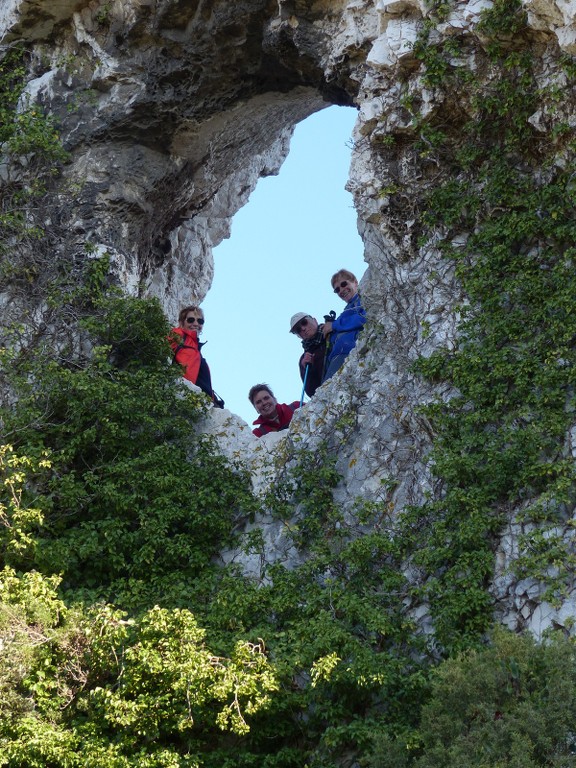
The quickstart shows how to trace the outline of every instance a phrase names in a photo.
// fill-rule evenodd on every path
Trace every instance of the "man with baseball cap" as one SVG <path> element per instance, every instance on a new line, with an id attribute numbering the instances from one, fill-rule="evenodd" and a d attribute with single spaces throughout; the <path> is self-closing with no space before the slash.
<path id="1" fill-rule="evenodd" d="M 309 397 L 313 396 L 316 390 L 322 382 L 326 349 L 326 340 L 316 319 L 308 313 L 298 312 L 290 319 L 290 332 L 299 337 L 301 340 L 304 351 L 299 360 L 300 377 L 305 384 L 305 392 Z"/>

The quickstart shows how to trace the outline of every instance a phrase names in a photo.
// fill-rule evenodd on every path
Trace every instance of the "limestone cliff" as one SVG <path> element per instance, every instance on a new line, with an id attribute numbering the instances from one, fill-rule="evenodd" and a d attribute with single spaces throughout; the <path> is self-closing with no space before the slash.
<path id="1" fill-rule="evenodd" d="M 429 51 L 443 51 L 442 68 L 465 68 L 484 83 L 495 80 L 488 53 L 495 36 L 505 49 L 530 51 L 534 83 L 541 96 L 530 117 L 534 141 L 547 137 L 559 121 L 574 131 L 574 85 L 561 66 L 576 53 L 576 3 L 535 0 L 520 3 L 525 19 L 522 35 L 489 32 L 479 24 L 490 0 L 437 4 L 408 0 L 6 0 L 0 10 L 0 43 L 5 51 L 21 40 L 27 45 L 28 96 L 57 118 L 70 159 L 52 195 L 51 217 L 60 226 L 51 247 L 79 258 L 87 241 L 95 252 L 112 254 L 115 273 L 128 293 L 159 297 L 170 317 L 184 301 L 203 298 L 210 286 L 213 269 L 211 249 L 229 234 L 231 217 L 245 202 L 260 176 L 276 173 L 288 151 L 291 132 L 298 121 L 330 104 L 353 105 L 359 109 L 349 187 L 354 196 L 368 269 L 362 287 L 369 323 L 352 361 L 295 419 L 290 435 L 277 446 L 253 440 L 229 414 L 209 416 L 206 428 L 220 435 L 224 452 L 264 455 L 259 471 L 273 477 L 277 453 L 316 448 L 325 441 L 335 453 L 342 480 L 336 491 L 338 502 L 351 514 L 357 498 L 387 503 L 391 515 L 443 492 L 425 463 L 435 432 L 419 407 L 439 395 L 452 396 L 450 386 L 433 385 L 413 372 L 413 362 L 441 347 L 455 348 L 463 293 L 452 261 L 444 259 L 438 243 L 448 233 L 452 244 L 464 243 L 472 230 L 439 222 L 423 223 L 431 192 L 452 177 L 449 153 L 459 150 L 464 125 L 476 114 L 464 79 L 459 92 L 435 77 Z M 519 582 L 508 573 L 521 527 L 511 507 L 507 531 L 496 548 L 497 576 L 490 589 L 498 616 L 513 628 L 528 626 L 538 635 L 553 622 L 568 627 L 576 596 L 570 589 L 559 609 L 542 602 L 540 582 L 530 579 Z M 280 526 L 264 519 L 269 558 L 286 558 Z M 42 290 L 26 302 L 26 313 L 40 321 L 45 311 Z M 7 316 L 23 314 L 7 283 L 2 290 Z M 548 153 L 552 167 L 568 162 L 569 150 L 560 142 Z M 561 535 L 568 539 L 574 522 L 571 509 L 561 524 Z M 567 438 L 567 455 L 575 454 L 574 441 Z M 17 171 L 4 166 L 4 181 Z M 416 614 L 425 620 L 426 609 L 416 608 Z M 440 130 L 444 148 L 435 143 Z"/>

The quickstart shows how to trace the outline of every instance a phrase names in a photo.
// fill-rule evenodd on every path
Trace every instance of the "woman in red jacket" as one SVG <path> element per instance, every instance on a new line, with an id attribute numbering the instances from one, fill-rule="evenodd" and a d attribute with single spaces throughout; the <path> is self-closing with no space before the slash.
<path id="1" fill-rule="evenodd" d="M 203 329 L 205 321 L 203 311 L 197 305 L 189 305 L 181 310 L 178 318 L 179 326 L 172 329 L 169 339 L 170 345 L 174 351 L 174 360 L 184 368 L 183 376 L 206 393 L 217 407 L 223 407 L 224 403 L 215 394 L 212 388 L 210 372 L 208 365 L 201 353 L 202 344 L 198 338 Z"/>

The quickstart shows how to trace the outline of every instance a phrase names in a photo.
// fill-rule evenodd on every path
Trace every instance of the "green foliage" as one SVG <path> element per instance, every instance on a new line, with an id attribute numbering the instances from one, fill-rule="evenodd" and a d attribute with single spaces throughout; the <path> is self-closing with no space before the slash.
<path id="1" fill-rule="evenodd" d="M 268 703 L 268 693 L 276 689 L 276 683 L 260 644 L 236 643 L 230 658 L 212 655 L 204 645 L 205 632 L 199 628 L 193 615 L 185 609 L 166 610 L 155 606 L 138 621 L 125 621 L 120 614 L 104 611 L 85 627 L 90 632 L 89 661 L 90 673 L 100 678 L 88 693 L 83 693 L 77 704 L 78 712 L 86 712 L 93 722 L 90 730 L 98 724 L 102 731 L 121 734 L 128 752 L 140 742 L 162 742 L 166 745 L 180 738 L 189 739 L 195 728 L 201 732 L 215 726 L 241 735 L 250 731 L 244 714 L 253 714 Z"/>
<path id="2" fill-rule="evenodd" d="M 0 142 L 4 143 L 10 139 L 14 132 L 13 118 L 16 107 L 25 83 L 26 70 L 24 65 L 22 48 L 13 48 L 7 50 L 0 62 Z"/>
<path id="3" fill-rule="evenodd" d="M 264 585 L 248 585 L 232 575 L 224 577 L 204 619 L 210 634 L 225 651 L 229 646 L 231 633 L 250 632 L 264 638 L 279 682 L 279 691 L 272 697 L 269 708 L 256 719 L 239 755 L 232 761 L 219 751 L 207 766 L 267 766 L 277 768 L 306 765 L 325 768 L 336 765 L 343 755 L 365 751 L 375 727 L 394 730 L 400 722 L 412 722 L 426 683 L 425 642 L 413 635 L 413 626 L 402 611 L 408 588 L 400 568 L 401 544 L 378 526 L 383 513 L 379 505 L 364 505 L 361 524 L 343 518 L 333 500 L 333 490 L 338 478 L 334 468 L 334 457 L 323 447 L 313 454 L 298 454 L 285 478 L 285 484 L 274 488 L 267 501 L 270 512 L 286 523 L 285 536 L 306 555 L 301 567 L 288 569 L 279 564 L 267 568 Z M 292 503 L 292 518 L 285 517 Z"/>
<path id="4" fill-rule="evenodd" d="M 501 631 L 496 633 L 491 647 L 465 653 L 440 665 L 433 674 L 431 697 L 424 707 L 420 729 L 397 739 L 380 738 L 369 763 L 370 768 L 394 768 L 412 766 L 416 768 L 534 768 L 567 768 L 574 764 L 576 748 L 573 726 L 576 713 L 576 658 L 573 644 L 559 636 L 539 646 L 530 636 L 518 636 Z"/>
<path id="5" fill-rule="evenodd" d="M 0 551 L 5 562 L 22 560 L 35 544 L 33 534 L 43 522 L 43 516 L 40 509 L 27 503 L 28 490 L 25 483 L 27 473 L 50 468 L 50 463 L 45 454 L 37 462 L 28 456 L 20 457 L 15 454 L 12 445 L 0 445 Z"/>
<path id="6" fill-rule="evenodd" d="M 511 36 L 520 34 L 526 30 L 526 15 L 521 0 L 494 0 L 490 7 L 483 9 L 481 18 L 477 26 L 478 30 L 494 38 L 501 36 Z"/>
<path id="7" fill-rule="evenodd" d="M 17 408 L 4 416 L 5 433 L 12 436 L 19 452 L 26 456 L 50 455 L 50 462 L 37 463 L 33 477 L 37 505 L 43 512 L 42 525 L 36 536 L 29 563 L 43 571 L 61 573 L 65 589 L 96 591 L 97 595 L 126 599 L 142 580 L 158 580 L 157 589 L 166 599 L 171 589 L 165 582 L 173 571 L 191 576 L 204 569 L 229 535 L 234 519 L 243 505 L 251 503 L 245 479 L 216 454 L 209 440 L 195 435 L 195 423 L 204 410 L 205 397 L 178 391 L 179 369 L 168 366 L 167 325 L 157 302 L 118 297 L 112 290 L 93 302 L 93 314 L 81 323 L 93 344 L 87 360 L 51 359 L 49 350 L 38 349 L 34 354 L 27 354 L 12 370 L 12 384 L 19 397 Z M 14 555 L 6 552 L 6 564 L 19 565 Z"/>
<path id="8" fill-rule="evenodd" d="M 210 440 L 197 433 L 197 423 L 208 404 L 204 395 L 192 394 L 183 386 L 179 367 L 170 365 L 171 354 L 166 339 L 169 328 L 157 301 L 123 297 L 109 284 L 107 259 L 91 260 L 81 279 L 66 274 L 53 287 L 50 300 L 54 310 L 77 319 L 77 335 L 70 348 L 61 342 L 56 358 L 48 342 L 22 349 L 16 332 L 13 347 L 2 350 L 10 365 L 5 375 L 17 400 L 1 412 L 3 432 L 13 443 L 0 448 L 0 507 L 2 572 L 0 576 L 0 686 L 9 716 L 0 725 L 0 765 L 28 766 L 198 766 L 222 734 L 247 735 L 251 720 L 267 705 L 278 684 L 260 641 L 232 637 L 228 654 L 215 655 L 206 648 L 205 635 L 188 606 L 195 600 L 199 609 L 211 598 L 215 556 L 231 538 L 237 516 L 249 516 L 254 505 L 246 478 L 219 456 Z"/>
<path id="9" fill-rule="evenodd" d="M 328 529 L 338 535 L 336 525 L 342 516 L 333 499 L 333 490 L 341 478 L 335 468 L 335 455 L 330 455 L 327 445 L 323 445 L 314 451 L 299 451 L 297 462 L 271 490 L 267 502 L 275 515 L 290 520 L 290 534 L 299 547 L 313 546 Z"/>
<path id="10" fill-rule="evenodd" d="M 550 162 L 558 146 L 538 139 L 529 121 L 541 97 L 535 81 L 531 51 L 522 44 L 524 16 L 516 0 L 496 3 L 483 13 L 482 30 L 489 37 L 486 71 L 470 80 L 466 95 L 470 119 L 463 124 L 458 142 L 447 137 L 432 148 L 446 164 L 446 179 L 431 190 L 426 202 L 423 242 L 433 232 L 443 235 L 436 243 L 453 263 L 467 298 L 460 308 L 459 343 L 456 349 L 442 349 L 417 363 L 416 371 L 432 380 L 449 383 L 451 395 L 424 408 L 437 437 L 429 461 L 438 481 L 438 499 L 403 515 L 403 536 L 411 559 L 423 574 L 417 596 L 431 603 L 437 639 L 445 651 L 474 644 L 491 626 L 492 599 L 487 589 L 493 575 L 495 542 L 513 507 L 521 509 L 521 521 L 529 525 L 516 566 L 518 574 L 540 578 L 549 586 L 548 599 L 559 599 L 571 586 L 575 561 L 560 533 L 575 497 L 573 460 L 564 451 L 565 435 L 573 420 L 576 321 L 572 308 L 576 287 L 573 266 L 576 223 L 572 177 L 576 169 L 572 148 L 567 146 L 561 165 Z M 445 87 L 455 88 L 462 76 L 458 69 L 448 68 L 440 76 Z M 431 55 L 424 42 L 420 51 L 425 65 Z M 423 130 L 414 148 L 421 153 Z M 515 45 L 502 43 L 513 32 Z M 545 174 L 535 172 L 536 167 L 546 168 Z"/>
<path id="11" fill-rule="evenodd" d="M 0 52 L 0 145 L 4 171 L 0 189 L 0 287 L 10 286 L 12 294 L 17 283 L 24 287 L 29 297 L 35 283 L 44 276 L 54 276 L 55 270 L 52 266 L 53 252 L 47 236 L 46 222 L 51 221 L 51 229 L 56 228 L 53 219 L 61 219 L 50 214 L 56 204 L 48 199 L 48 191 L 68 156 L 62 145 L 55 118 L 39 104 L 32 101 L 25 89 L 29 78 L 26 48 L 19 43 Z"/>
<path id="12" fill-rule="evenodd" d="M 198 405 L 174 397 L 176 371 L 154 357 L 144 343 L 145 359 L 138 365 L 138 335 L 127 345 L 126 316 L 138 327 L 138 301 L 122 299 L 125 312 L 115 315 L 117 297 L 104 296 L 101 327 L 96 311 L 88 323 L 93 342 L 105 339 L 79 367 L 54 366 L 29 390 L 22 384 L 22 398 L 14 414 L 4 415 L 20 449 L 36 456 L 49 448 L 50 462 L 25 461 L 8 449 L 7 488 L 34 488 L 34 502 L 43 513 L 31 519 L 26 565 L 64 574 L 60 590 L 69 608 L 56 597 L 57 582 L 30 569 L 24 577 L 5 569 L 7 592 L 3 595 L 12 639 L 16 604 L 20 631 L 15 666 L 0 659 L 0 680 L 4 679 L 11 716 L 0 726 L 0 752 L 9 766 L 207 766 L 331 766 L 341 752 L 367 748 L 376 723 L 386 729 L 416 710 L 425 680 L 417 655 L 422 649 L 400 607 L 407 590 L 398 563 L 398 545 L 385 533 L 358 534 L 337 512 L 331 493 L 338 479 L 328 453 L 302 457 L 271 504 L 280 516 L 290 496 L 301 506 L 302 527 L 293 531 L 294 545 L 306 546 L 312 555 L 300 569 L 270 568 L 265 585 L 252 584 L 232 571 L 214 570 L 210 560 L 230 529 L 230 508 L 237 508 L 242 497 L 240 481 L 194 434 L 192 421 Z M 161 315 L 146 301 L 146 334 L 159 335 Z M 170 431 L 164 424 L 163 402 L 178 403 L 188 425 L 181 435 L 177 410 L 170 408 Z M 154 428 L 155 449 L 142 473 L 142 456 L 148 451 L 147 413 Z M 110 604 L 89 606 L 98 596 L 125 604 L 130 614 Z M 365 507 L 362 524 L 369 527 L 382 510 Z M 168 454 L 185 437 L 188 453 L 177 452 L 173 467 Z M 28 357 L 18 375 L 28 378 L 36 366 Z M 125 424 L 125 414 L 137 417 L 136 437 Z M 26 512 L 25 491 L 12 502 Z M 107 418 L 114 427 L 93 430 L 94 424 Z M 151 391 L 140 385 L 141 374 Z"/>
<path id="13" fill-rule="evenodd" d="M 66 157 L 60 141 L 53 118 L 45 114 L 39 106 L 29 104 L 23 96 L 26 83 L 27 73 L 25 63 L 26 52 L 24 46 L 18 45 L 6 50 L 0 60 L 0 141 L 4 153 L 14 156 L 21 156 L 33 154 L 42 155 L 45 161 L 63 161 Z"/>
<path id="14" fill-rule="evenodd" d="M 104 2 L 100 7 L 94 18 L 98 23 L 103 25 L 110 21 L 109 20 L 111 10 L 111 2 Z"/>
<path id="15" fill-rule="evenodd" d="M 59 579 L 46 579 L 33 571 L 19 576 L 11 568 L 4 568 L 0 573 L 0 722 L 7 728 L 30 716 L 33 709 L 33 701 L 26 691 L 25 680 L 36 650 L 48 641 L 47 632 L 60 621 L 66 610 L 56 594 Z"/>
<path id="16" fill-rule="evenodd" d="M 28 636 L 13 631 L 7 645 L 13 664 L 13 653 L 24 671 L 18 684 L 26 695 L 19 714 L 11 700 L 7 717 L 0 725 L 0 765 L 19 766 L 141 766 L 200 766 L 198 754 L 206 749 L 205 740 L 223 731 L 245 735 L 250 729 L 246 719 L 268 705 L 269 694 L 276 689 L 276 681 L 260 644 L 238 642 L 229 658 L 213 655 L 204 644 L 204 634 L 189 611 L 153 608 L 138 619 L 126 619 L 124 614 L 106 605 L 81 616 L 69 613 L 65 622 L 46 616 L 44 622 L 28 628 Z M 49 585 L 36 575 L 33 582 L 42 595 L 56 604 L 56 598 L 49 594 Z M 19 588 L 9 603 L 18 609 L 23 590 Z M 14 589 L 15 576 L 8 575 Z M 33 592 L 25 600 L 36 597 Z"/>
<path id="17" fill-rule="evenodd" d="M 4 153 L 13 158 L 28 156 L 28 164 L 33 156 L 37 156 L 44 164 L 64 161 L 67 156 L 62 147 L 53 117 L 44 113 L 40 106 L 29 103 L 24 94 L 27 75 L 25 62 L 26 52 L 24 46 L 18 45 L 5 51 L 0 61 L 0 141 Z"/>

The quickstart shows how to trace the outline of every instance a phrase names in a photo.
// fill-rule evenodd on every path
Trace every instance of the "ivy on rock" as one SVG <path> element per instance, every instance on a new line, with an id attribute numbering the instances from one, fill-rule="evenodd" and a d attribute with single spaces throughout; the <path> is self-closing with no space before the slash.
<path id="1" fill-rule="evenodd" d="M 446 177 L 430 191 L 424 203 L 422 243 L 434 232 L 442 234 L 437 243 L 445 258 L 452 261 L 467 298 L 461 306 L 457 349 L 441 349 L 416 364 L 419 374 L 451 385 L 453 395 L 425 407 L 438 435 L 429 458 L 435 475 L 443 482 L 441 498 L 405 514 L 405 533 L 414 548 L 414 561 L 427 575 L 420 587 L 420 598 L 431 602 L 439 642 L 447 649 L 465 646 L 488 630 L 492 620 L 493 601 L 488 588 L 494 573 L 494 549 L 506 522 L 516 522 L 525 528 L 516 572 L 543 580 L 549 600 L 560 599 L 572 585 L 573 557 L 562 531 L 570 528 L 576 489 L 574 463 L 565 441 L 573 420 L 576 322 L 573 306 L 576 284 L 574 266 L 576 231 L 574 141 L 562 131 L 553 139 L 536 131 L 530 119 L 543 102 L 553 123 L 557 103 L 552 86 L 544 92 L 539 85 L 521 4 L 513 0 L 501 0 L 484 12 L 478 30 L 487 37 L 484 65 L 466 74 L 467 90 L 461 93 L 460 114 L 465 114 L 459 136 L 438 144 Z M 422 38 L 417 50 L 428 84 L 447 90 L 461 80 L 466 61 Z"/>

